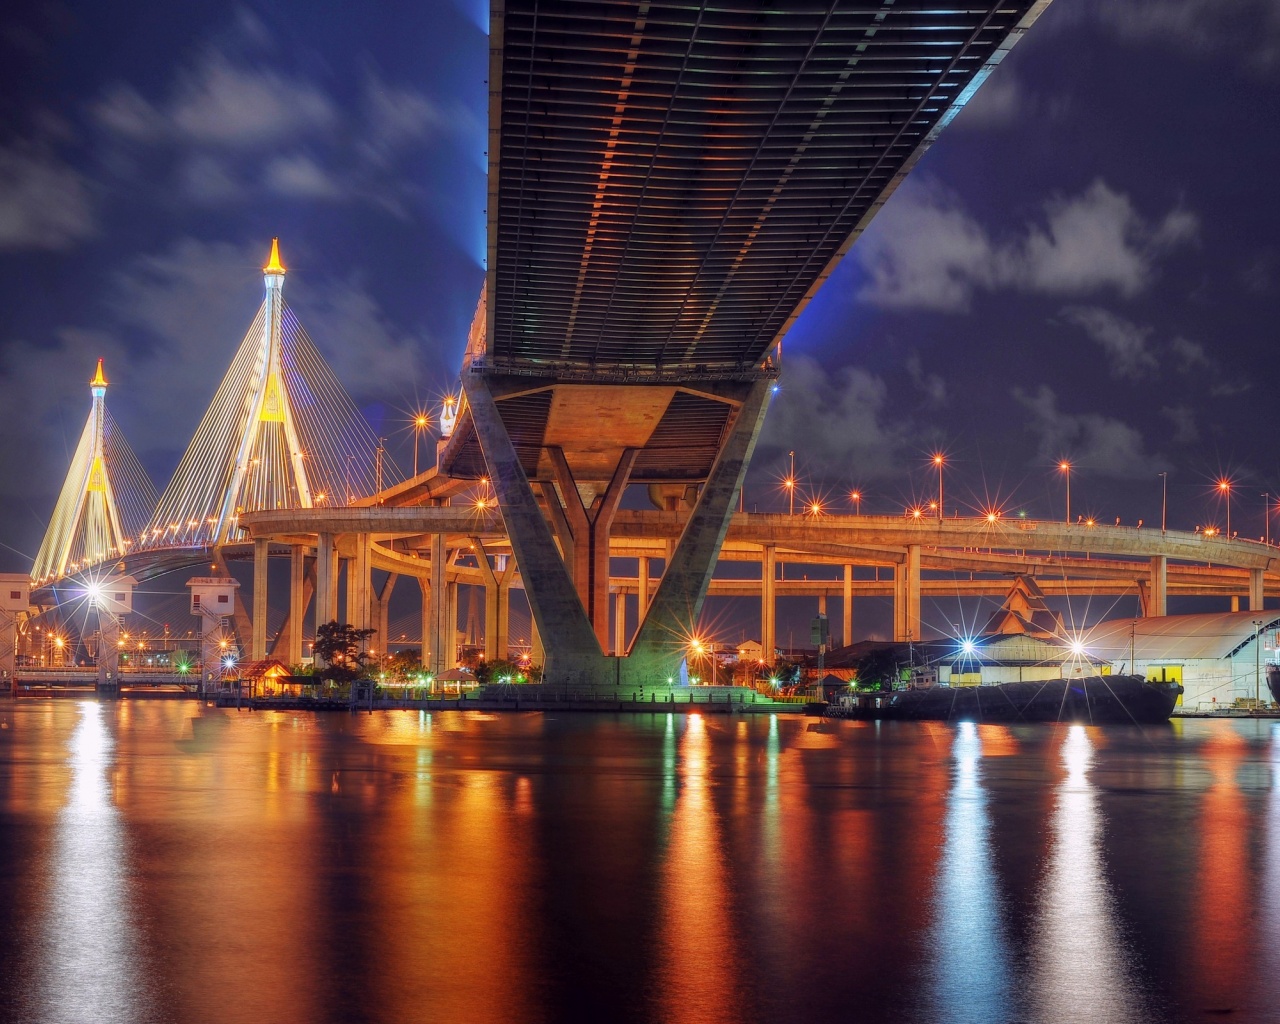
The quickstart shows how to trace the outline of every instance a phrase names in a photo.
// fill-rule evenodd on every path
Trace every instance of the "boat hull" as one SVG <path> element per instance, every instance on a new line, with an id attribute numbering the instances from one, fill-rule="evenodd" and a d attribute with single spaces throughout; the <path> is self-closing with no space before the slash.
<path id="1" fill-rule="evenodd" d="M 1068 721 L 1089 724 L 1148 724 L 1168 721 L 1183 689 L 1180 684 L 1150 683 L 1138 676 L 1114 675 L 966 687 L 942 687 L 896 691 L 886 705 L 874 710 L 850 709 L 843 717 L 939 721 L 970 721 L 995 723 Z"/>

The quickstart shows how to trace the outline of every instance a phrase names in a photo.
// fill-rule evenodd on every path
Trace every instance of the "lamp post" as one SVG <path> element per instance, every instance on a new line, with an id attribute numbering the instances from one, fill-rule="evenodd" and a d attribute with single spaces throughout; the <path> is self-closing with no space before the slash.
<path id="1" fill-rule="evenodd" d="M 1218 481 L 1218 490 L 1224 496 L 1226 504 L 1226 539 L 1231 540 L 1231 483 L 1226 478 Z"/>
<path id="2" fill-rule="evenodd" d="M 944 500 L 943 479 L 943 469 L 945 462 L 945 456 L 941 453 L 935 453 L 933 457 L 933 462 L 938 470 L 938 502 L 937 517 L 940 521 L 943 517 Z"/>
<path id="3" fill-rule="evenodd" d="M 1064 522 L 1070 524 L 1070 512 L 1071 508 L 1070 489 L 1070 479 L 1071 463 L 1065 459 L 1059 462 L 1059 470 L 1064 474 L 1065 480 L 1065 517 Z"/>
<path id="4" fill-rule="evenodd" d="M 851 492 L 850 498 L 855 507 L 855 514 L 860 516 L 860 504 L 862 496 L 859 490 L 855 490 Z"/>
<path id="5" fill-rule="evenodd" d="M 789 453 L 790 463 L 789 474 L 784 483 L 789 495 L 789 514 L 794 514 L 794 498 L 796 481 L 794 467 L 795 453 L 792 449 Z"/>
<path id="6" fill-rule="evenodd" d="M 1167 471 L 1158 474 L 1162 479 L 1162 536 L 1166 533 L 1167 527 Z"/>
<path id="7" fill-rule="evenodd" d="M 428 418 L 424 413 L 420 413 L 415 417 L 414 424 L 415 435 L 414 438 L 414 477 L 417 477 L 419 470 L 419 449 L 421 436 L 428 424 Z"/>
<path id="8" fill-rule="evenodd" d="M 1270 492 L 1264 492 L 1262 496 L 1264 499 L 1264 541 L 1266 545 L 1270 546 L 1270 539 L 1271 497 Z"/>

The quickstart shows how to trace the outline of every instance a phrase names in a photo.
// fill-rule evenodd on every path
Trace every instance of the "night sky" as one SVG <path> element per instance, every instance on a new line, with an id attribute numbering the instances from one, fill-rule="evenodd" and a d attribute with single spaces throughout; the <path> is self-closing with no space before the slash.
<path id="1" fill-rule="evenodd" d="M 1280 311 L 1280 216 L 1273 198 L 1279 154 L 1274 98 L 1280 76 L 1280 6 L 1269 0 L 1057 0 L 915 170 L 786 339 L 782 383 L 747 485 L 747 508 L 784 508 L 778 481 L 793 447 L 802 488 L 847 511 L 850 486 L 862 488 L 864 512 L 895 513 L 936 491 L 931 453 L 947 453 L 947 514 L 997 506 L 1043 518 L 1064 514 L 1060 458 L 1071 459 L 1073 512 L 1159 524 L 1161 471 L 1168 472 L 1171 528 L 1223 520 L 1216 479 L 1234 480 L 1233 526 L 1242 536 L 1262 534 L 1263 491 L 1280 492 L 1269 359 Z M 95 358 L 106 357 L 109 407 L 162 490 L 262 299 L 261 269 L 272 235 L 281 236 L 286 298 L 404 468 L 412 462 L 410 414 L 453 386 L 483 274 L 487 42 L 482 1 L 375 5 L 219 4 L 133 5 L 10 5 L 0 35 L 0 542 L 0 570 L 28 570 L 86 413 Z"/>

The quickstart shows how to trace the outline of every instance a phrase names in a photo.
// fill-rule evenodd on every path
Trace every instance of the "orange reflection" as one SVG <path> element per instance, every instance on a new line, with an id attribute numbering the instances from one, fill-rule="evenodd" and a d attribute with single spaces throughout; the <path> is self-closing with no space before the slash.
<path id="1" fill-rule="evenodd" d="M 1200 838 L 1200 857 L 1192 928 L 1193 940 L 1190 951 L 1197 963 L 1202 997 L 1208 1005 L 1237 1006 L 1253 972 L 1253 965 L 1240 951 L 1253 946 L 1241 933 L 1252 919 L 1252 887 L 1249 860 L 1249 814 L 1236 778 L 1238 770 L 1248 751 L 1248 744 L 1232 723 L 1220 722 L 1201 750 L 1206 765 L 1212 773 L 1213 781 L 1203 796 L 1200 824 L 1196 830 Z"/>
<path id="2" fill-rule="evenodd" d="M 665 1022 L 734 1022 L 741 1018 L 735 991 L 733 967 L 723 955 L 735 947 L 729 918 L 727 874 L 721 847 L 719 824 L 710 793 L 710 740 L 703 716 L 690 713 L 679 746 L 678 776 L 681 784 L 673 814 L 668 851 L 664 866 L 663 894 L 660 915 L 660 988 Z"/>

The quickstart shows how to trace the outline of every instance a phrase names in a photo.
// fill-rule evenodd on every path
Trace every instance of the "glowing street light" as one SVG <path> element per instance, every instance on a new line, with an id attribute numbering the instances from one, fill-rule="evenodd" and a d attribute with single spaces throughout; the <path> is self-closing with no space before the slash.
<path id="1" fill-rule="evenodd" d="M 1230 539 L 1232 535 L 1231 532 L 1231 481 L 1224 478 L 1218 481 L 1217 486 L 1219 493 L 1225 498 L 1226 506 L 1226 538 Z"/>
<path id="2" fill-rule="evenodd" d="M 860 490 L 853 490 L 850 495 L 850 499 L 854 503 L 856 515 L 860 515 L 860 504 L 862 497 Z"/>
<path id="3" fill-rule="evenodd" d="M 1070 488 L 1070 480 L 1071 464 L 1068 460 L 1062 459 L 1058 466 L 1059 471 L 1064 474 L 1066 491 L 1065 508 L 1065 517 L 1064 522 L 1070 524 L 1070 511 L 1071 507 Z"/>
<path id="4" fill-rule="evenodd" d="M 794 514 L 794 504 L 795 488 L 796 484 L 794 463 L 795 459 L 795 453 L 793 449 L 789 452 L 790 462 L 789 474 L 783 482 L 783 486 L 787 489 L 789 497 L 789 514 Z"/>
<path id="5" fill-rule="evenodd" d="M 414 422 L 414 429 L 415 433 L 414 442 L 414 477 L 416 478 L 418 474 L 419 458 L 419 451 L 421 436 L 429 424 L 429 417 L 424 413 L 419 412 L 415 417 Z"/>

